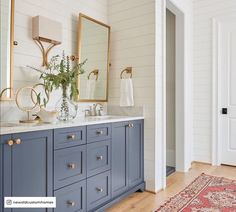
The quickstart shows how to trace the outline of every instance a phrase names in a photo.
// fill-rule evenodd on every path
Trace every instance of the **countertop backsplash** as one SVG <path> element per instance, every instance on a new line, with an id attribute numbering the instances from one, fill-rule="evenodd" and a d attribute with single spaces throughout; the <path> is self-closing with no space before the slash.
<path id="1" fill-rule="evenodd" d="M 142 106 L 126 107 L 122 107 L 114 105 L 108 105 L 107 108 L 107 113 L 111 115 L 132 116 L 144 116 L 144 108 Z"/>
<path id="2" fill-rule="evenodd" d="M 27 113 L 20 110 L 18 108 L 15 102 L 16 101 L 2 101 L 4 102 L 0 102 L 0 121 L 3 122 L 14 122 L 18 121 L 22 119 L 26 119 L 27 117 Z M 85 113 L 84 111 L 94 104 L 97 104 L 95 103 L 78 103 L 78 107 L 77 118 L 80 117 L 84 117 Z M 49 110 L 54 110 L 55 108 L 56 107 L 52 105 L 48 105 L 46 109 Z M 104 108 L 104 114 L 107 114 L 107 103 L 105 103 L 103 104 Z M 40 109 L 35 109 L 32 114 L 34 114 Z"/>

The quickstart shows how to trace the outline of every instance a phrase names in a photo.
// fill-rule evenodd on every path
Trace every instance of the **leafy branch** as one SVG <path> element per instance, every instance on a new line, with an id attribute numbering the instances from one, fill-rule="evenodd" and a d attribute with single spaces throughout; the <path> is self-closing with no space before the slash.
<path id="1" fill-rule="evenodd" d="M 50 61 L 45 71 L 29 66 L 28 67 L 40 73 L 40 78 L 41 80 L 42 78 L 45 89 L 45 93 L 47 94 L 51 93 L 54 89 L 62 88 L 63 92 L 63 95 L 66 95 L 66 92 L 67 88 L 70 88 L 70 99 L 76 99 L 79 93 L 79 91 L 77 87 L 77 80 L 79 75 L 84 73 L 84 71 L 83 67 L 87 60 L 83 61 L 82 63 L 74 62 L 72 63 L 69 56 L 65 56 L 64 52 L 63 50 L 62 58 L 58 55 L 53 56 Z M 40 94 L 38 94 L 37 99 L 38 102 L 40 102 Z M 44 106 L 46 106 L 46 101 L 44 98 L 43 103 L 44 101 Z"/>

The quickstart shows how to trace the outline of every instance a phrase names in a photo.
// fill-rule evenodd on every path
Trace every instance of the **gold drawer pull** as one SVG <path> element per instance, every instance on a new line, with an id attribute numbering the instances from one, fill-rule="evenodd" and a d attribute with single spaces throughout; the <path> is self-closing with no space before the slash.
<path id="1" fill-rule="evenodd" d="M 101 130 L 102 131 L 97 131 L 98 136 L 99 135 L 103 135 L 104 132 Z"/>
<path id="2" fill-rule="evenodd" d="M 130 123 L 132 124 L 128 124 L 129 129 L 130 128 L 133 128 L 134 126 L 134 124 Z"/>
<path id="3" fill-rule="evenodd" d="M 103 156 L 102 155 L 100 156 L 95 157 L 98 159 L 96 160 L 103 160 Z"/>
<path id="4" fill-rule="evenodd" d="M 67 139 L 75 140 L 75 136 L 76 138 L 75 134 L 71 134 L 73 135 L 69 135 L 68 134 Z"/>
<path id="5" fill-rule="evenodd" d="M 14 144 L 14 141 L 12 140 L 8 140 L 7 143 L 10 147 L 11 146 Z"/>
<path id="6" fill-rule="evenodd" d="M 96 190 L 99 192 L 103 192 L 103 189 L 102 188 L 98 188 L 97 186 Z"/>
<path id="7" fill-rule="evenodd" d="M 19 138 L 15 140 L 15 144 L 20 145 L 22 142 L 20 138 Z"/>
<path id="8" fill-rule="evenodd" d="M 70 163 L 67 165 L 69 169 L 75 169 L 76 168 L 76 164 L 74 163 Z"/>
<path id="9" fill-rule="evenodd" d="M 67 201 L 67 204 L 71 207 L 75 207 L 76 204 L 75 201 Z"/>

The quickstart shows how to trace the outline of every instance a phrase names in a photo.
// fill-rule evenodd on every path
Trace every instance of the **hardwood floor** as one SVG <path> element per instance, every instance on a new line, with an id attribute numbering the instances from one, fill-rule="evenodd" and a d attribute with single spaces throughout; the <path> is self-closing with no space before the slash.
<path id="1" fill-rule="evenodd" d="M 127 198 L 105 211 L 110 212 L 151 212 L 158 208 L 161 205 L 168 199 L 182 190 L 188 185 L 197 177 L 202 173 L 218 176 L 220 176 L 236 180 L 236 167 L 224 166 L 213 166 L 206 164 L 197 163 L 193 163 L 191 170 L 187 173 L 183 173 L 177 172 L 171 175 L 167 179 L 167 186 L 165 190 L 161 191 L 156 194 L 154 194 L 147 192 L 139 193 L 135 193 L 131 195 Z"/>

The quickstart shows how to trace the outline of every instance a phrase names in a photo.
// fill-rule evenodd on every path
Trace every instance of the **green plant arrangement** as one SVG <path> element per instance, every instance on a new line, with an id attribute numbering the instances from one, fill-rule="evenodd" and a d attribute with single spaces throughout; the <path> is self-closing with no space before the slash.
<path id="1" fill-rule="evenodd" d="M 27 66 L 40 73 L 40 80 L 42 78 L 45 89 L 45 94 L 49 94 L 55 89 L 62 89 L 62 97 L 60 100 L 59 106 L 56 108 L 59 114 L 58 117 L 59 120 L 65 121 L 73 119 L 76 115 L 77 111 L 77 106 L 72 101 L 78 98 L 79 91 L 77 87 L 77 80 L 79 75 L 84 73 L 83 66 L 86 62 L 86 60 L 81 63 L 71 61 L 69 56 L 65 56 L 64 50 L 62 56 L 58 55 L 52 57 L 45 70 L 41 70 L 33 67 Z M 40 93 L 37 96 L 37 101 L 41 102 Z M 47 100 L 43 99 L 44 106 L 46 106 Z M 72 115 L 70 110 L 74 110 Z M 70 91 L 69 98 L 68 95 L 69 90 Z M 69 107 L 72 103 L 73 107 Z M 70 109 L 75 108 L 76 109 Z"/>

